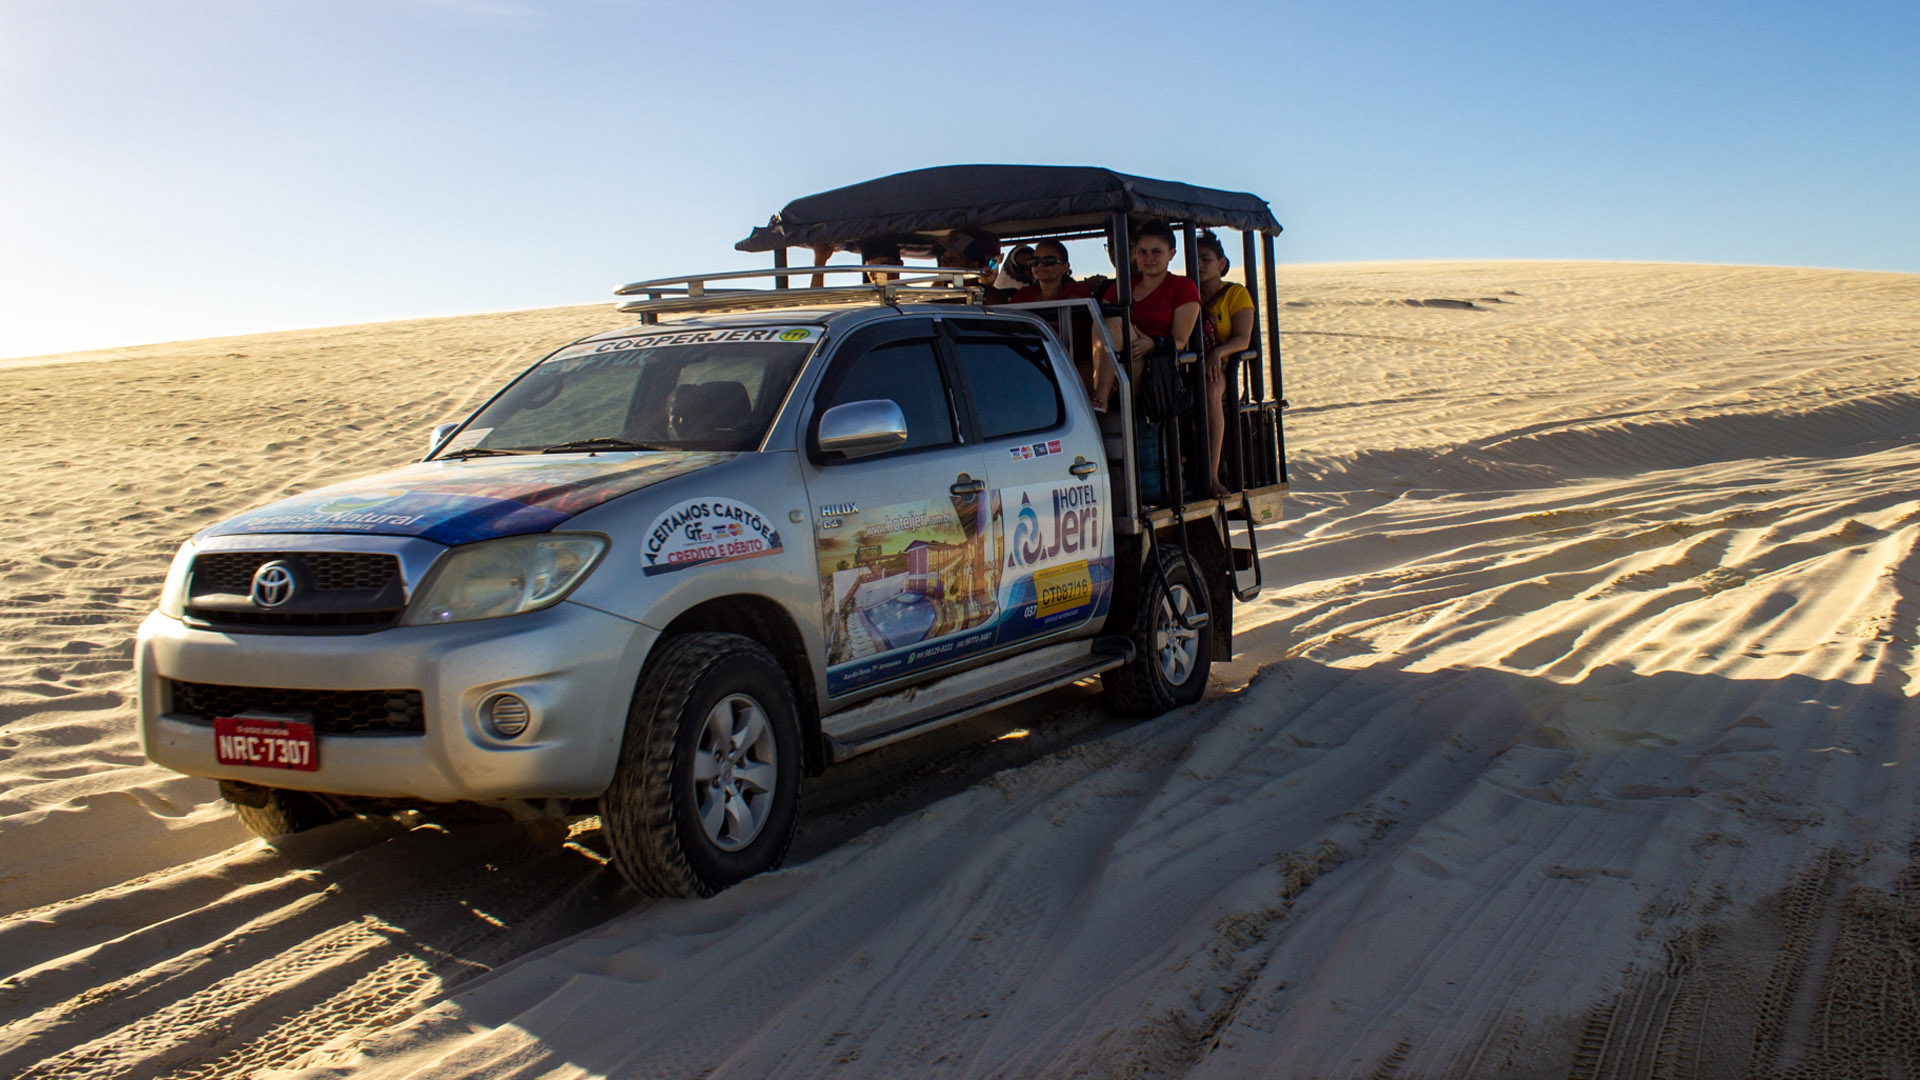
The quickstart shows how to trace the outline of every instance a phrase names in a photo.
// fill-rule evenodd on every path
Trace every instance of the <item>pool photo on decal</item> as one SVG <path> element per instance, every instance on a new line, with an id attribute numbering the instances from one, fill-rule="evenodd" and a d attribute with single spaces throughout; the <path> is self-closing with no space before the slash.
<path id="1" fill-rule="evenodd" d="M 923 595 L 903 593 L 860 609 L 860 616 L 882 650 L 892 649 L 914 644 L 926 638 L 937 620 L 937 607 Z"/>

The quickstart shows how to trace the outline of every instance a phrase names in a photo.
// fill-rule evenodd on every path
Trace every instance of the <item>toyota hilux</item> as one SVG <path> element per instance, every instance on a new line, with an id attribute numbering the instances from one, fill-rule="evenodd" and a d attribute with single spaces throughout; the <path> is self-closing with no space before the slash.
<path id="1" fill-rule="evenodd" d="M 1212 659 L 1230 653 L 1232 605 L 1260 588 L 1255 526 L 1272 519 L 1286 486 L 1280 438 L 1271 215 L 1257 198 L 1087 169 L 967 165 L 903 174 L 797 201 L 740 246 L 776 254 L 773 269 L 651 280 L 620 289 L 638 324 L 563 347 L 516 377 L 466 420 L 436 428 L 425 460 L 257 507 L 202 530 L 180 548 L 137 644 L 143 749 L 155 763 L 216 780 L 249 829 L 272 838 L 349 814 L 425 804 L 480 803 L 527 816 L 598 812 L 618 870 L 650 895 L 703 896 L 779 864 L 795 831 L 801 779 L 858 753 L 1073 682 L 1099 677 L 1116 712 L 1147 717 L 1200 699 Z M 1118 235 L 1143 218 L 1244 230 L 1250 267 L 1263 240 L 1268 334 L 1236 362 L 1224 498 L 1200 481 L 1206 409 L 1148 421 L 1125 365 L 1113 409 L 1095 408 L 1079 373 L 1092 353 L 1129 356 L 1128 341 L 1108 341 L 1102 317 L 1127 311 L 1126 299 L 991 306 L 961 271 L 858 266 L 852 283 L 795 288 L 785 249 L 983 225 L 1024 238 Z M 773 278 L 772 288 L 734 288 L 750 274 Z M 1169 377 L 1198 381 L 1189 355 Z"/>

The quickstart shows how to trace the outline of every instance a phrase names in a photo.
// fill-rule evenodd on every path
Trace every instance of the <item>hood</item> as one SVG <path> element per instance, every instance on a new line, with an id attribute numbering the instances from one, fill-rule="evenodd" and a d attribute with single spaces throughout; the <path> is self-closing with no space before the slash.
<path id="1" fill-rule="evenodd" d="M 733 452 L 648 452 L 545 457 L 523 456 L 425 462 L 296 496 L 244 513 L 201 531 L 195 540 L 218 536 L 276 533 L 339 533 L 419 537 L 449 545 L 549 531 L 575 515 L 655 483 L 729 460 Z"/>

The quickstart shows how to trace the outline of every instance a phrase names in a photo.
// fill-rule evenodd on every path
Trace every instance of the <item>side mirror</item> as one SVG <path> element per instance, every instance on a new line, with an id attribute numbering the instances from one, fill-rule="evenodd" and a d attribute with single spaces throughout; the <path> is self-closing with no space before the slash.
<path id="1" fill-rule="evenodd" d="M 908 438 L 906 419 L 898 404 L 889 399 L 874 399 L 846 403 L 828 409 L 819 419 L 816 444 L 822 453 L 837 453 L 846 459 L 864 457 L 895 449 L 905 444 Z"/>
<path id="2" fill-rule="evenodd" d="M 435 425 L 431 432 L 428 449 L 429 456 L 444 443 L 449 435 L 459 426 L 459 422 L 448 422 Z"/>

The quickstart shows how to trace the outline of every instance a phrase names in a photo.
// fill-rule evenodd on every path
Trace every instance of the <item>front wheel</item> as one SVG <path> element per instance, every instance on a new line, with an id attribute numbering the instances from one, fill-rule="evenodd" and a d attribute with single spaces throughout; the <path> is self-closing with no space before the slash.
<path id="1" fill-rule="evenodd" d="M 302 832 L 339 819 L 345 815 L 326 801 L 310 793 L 232 781 L 221 781 L 221 792 L 242 824 L 257 837 L 271 840 Z"/>
<path id="2" fill-rule="evenodd" d="M 779 865 L 791 841 L 797 821 L 802 752 L 793 690 L 774 656 L 757 641 L 734 634 L 695 633 L 663 640 L 643 672 L 630 708 L 625 737 L 613 782 L 601 800 L 601 816 L 617 868 L 639 891 L 656 897 L 704 897 Z"/>
<path id="3" fill-rule="evenodd" d="M 1156 574 L 1151 564 L 1144 568 L 1132 626 L 1127 630 L 1136 650 L 1131 661 L 1102 675 L 1103 687 L 1112 708 L 1124 715 L 1148 718 L 1197 701 L 1203 696 L 1210 670 L 1212 634 L 1208 627 L 1192 625 L 1192 616 L 1207 614 L 1209 601 L 1198 565 L 1185 551 L 1172 545 L 1157 545 L 1160 573 Z"/>

